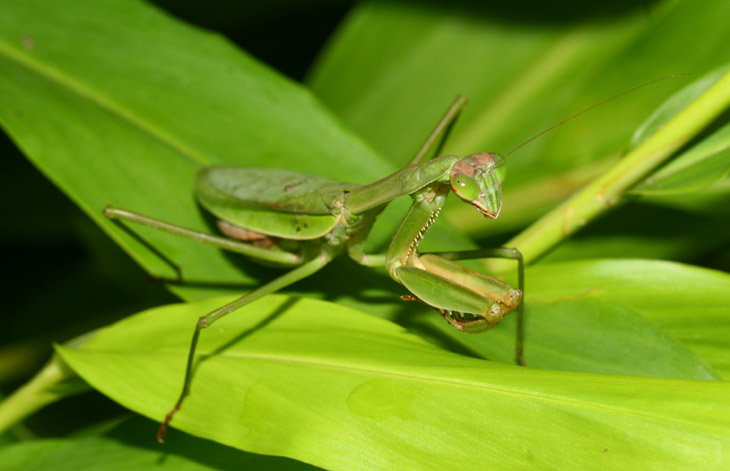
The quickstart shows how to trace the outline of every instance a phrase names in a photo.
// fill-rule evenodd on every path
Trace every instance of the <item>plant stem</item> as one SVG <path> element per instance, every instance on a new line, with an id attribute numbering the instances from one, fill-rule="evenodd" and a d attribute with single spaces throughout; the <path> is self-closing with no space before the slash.
<path id="1" fill-rule="evenodd" d="M 54 354 L 50 361 L 27 383 L 17 390 L 0 404 L 0 433 L 46 405 L 68 396 L 79 393 L 85 390 L 89 387 L 77 378 L 75 374 Z"/>
<path id="2" fill-rule="evenodd" d="M 506 247 L 516 247 L 521 251 L 526 263 L 532 262 L 594 218 L 615 205 L 627 191 L 645 178 L 684 145 L 697 135 L 730 106 L 730 71 L 722 76 L 700 96 L 652 135 L 631 151 L 610 170 L 537 221 L 521 233 L 505 244 Z M 500 272 L 510 268 L 504 261 L 498 260 L 488 264 L 493 271 Z"/>

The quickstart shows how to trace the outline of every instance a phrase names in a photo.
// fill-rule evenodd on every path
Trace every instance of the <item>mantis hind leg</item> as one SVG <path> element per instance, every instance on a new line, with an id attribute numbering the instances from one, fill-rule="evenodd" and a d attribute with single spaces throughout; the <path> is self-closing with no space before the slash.
<path id="1" fill-rule="evenodd" d="M 494 248 L 449 252 L 438 252 L 432 254 L 451 260 L 460 260 L 482 258 L 499 258 L 516 260 L 518 264 L 518 289 L 524 294 L 524 261 L 521 252 L 515 248 L 502 247 L 498 248 Z M 517 308 L 517 320 L 515 352 L 516 358 L 516 362 L 522 366 L 526 365 L 524 357 L 523 347 L 524 341 L 524 299 Z"/>
<path id="2" fill-rule="evenodd" d="M 199 318 L 196 323 L 189 351 L 182 390 L 178 399 L 173 407 L 166 415 L 158 430 L 157 437 L 158 442 L 163 443 L 167 428 L 174 415 L 180 408 L 189 391 L 192 376 L 196 350 L 201 330 L 205 329 L 224 316 L 266 295 L 270 294 L 311 275 L 326 265 L 333 258 L 327 254 L 322 254 L 317 257 L 241 297 Z"/>

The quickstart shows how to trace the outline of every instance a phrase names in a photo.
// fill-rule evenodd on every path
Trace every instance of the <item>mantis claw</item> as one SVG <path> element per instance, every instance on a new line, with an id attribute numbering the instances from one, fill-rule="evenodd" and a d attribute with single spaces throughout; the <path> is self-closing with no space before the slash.
<path id="1" fill-rule="evenodd" d="M 504 316 L 511 311 L 505 311 L 504 307 L 497 303 L 494 303 L 488 312 L 483 315 L 466 313 L 436 308 L 435 310 L 440 313 L 445 320 L 452 326 L 462 332 L 469 333 L 481 333 L 492 328 L 499 323 Z"/>

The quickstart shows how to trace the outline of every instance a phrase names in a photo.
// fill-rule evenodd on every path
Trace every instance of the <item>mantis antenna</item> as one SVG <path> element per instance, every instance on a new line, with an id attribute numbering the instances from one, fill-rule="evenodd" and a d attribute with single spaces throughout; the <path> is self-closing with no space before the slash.
<path id="1" fill-rule="evenodd" d="M 591 106 L 575 114 L 544 130 L 523 142 L 504 155 L 505 158 L 513 153 L 527 144 L 560 126 L 580 116 L 585 113 L 623 96 L 629 94 L 642 88 L 665 80 L 671 78 L 682 76 L 689 76 L 689 73 L 677 73 L 644 83 L 635 87 L 625 91 Z"/>

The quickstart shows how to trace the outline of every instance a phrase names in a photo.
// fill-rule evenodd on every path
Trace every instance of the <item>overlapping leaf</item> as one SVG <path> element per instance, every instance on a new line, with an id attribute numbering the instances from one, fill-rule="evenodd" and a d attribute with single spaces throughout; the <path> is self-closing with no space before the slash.
<path id="1" fill-rule="evenodd" d="M 583 261 L 540 265 L 530 271 L 531 281 L 537 289 L 535 296 L 543 302 L 558 301 L 592 292 L 602 292 L 614 305 L 625 306 L 649 320 L 667 335 L 679 340 L 711 365 L 726 378 L 730 376 L 730 317 L 727 310 L 730 305 L 730 274 L 668 262 L 644 260 L 587 260 Z M 648 360 L 638 354 L 635 361 L 640 362 Z"/>
<path id="2" fill-rule="evenodd" d="M 211 327 L 201 336 L 200 357 L 190 395 L 173 421 L 177 428 L 245 450 L 287 456 L 331 469 L 452 469 L 457 455 L 459 468 L 472 469 L 495 464 L 504 469 L 542 468 L 583 469 L 600 464 L 602 469 L 624 469 L 628 464 L 646 469 L 720 468 L 725 465 L 730 436 L 726 423 L 730 418 L 730 388 L 726 382 L 673 380 L 544 371 L 467 358 L 440 350 L 394 325 L 342 306 L 311 300 L 271 295 L 249 306 L 238 315 Z M 64 359 L 96 388 L 128 407 L 151 418 L 162 418 L 178 395 L 192 324 L 199 313 L 223 302 L 219 299 L 160 308 L 129 318 L 102 332 L 80 350 L 61 348 Z M 167 440 L 177 440 L 174 431 Z"/>

